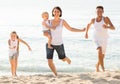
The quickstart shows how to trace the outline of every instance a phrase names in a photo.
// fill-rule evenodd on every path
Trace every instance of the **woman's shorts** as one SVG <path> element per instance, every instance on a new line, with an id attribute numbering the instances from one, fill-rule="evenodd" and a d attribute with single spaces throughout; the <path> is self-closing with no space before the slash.
<path id="1" fill-rule="evenodd" d="M 54 48 L 53 49 L 49 49 L 48 46 L 48 44 L 46 44 L 46 49 L 47 59 L 53 59 L 54 51 L 55 49 L 58 55 L 59 60 L 60 59 L 64 59 L 66 57 L 64 47 L 63 43 L 62 45 L 50 45 Z"/>

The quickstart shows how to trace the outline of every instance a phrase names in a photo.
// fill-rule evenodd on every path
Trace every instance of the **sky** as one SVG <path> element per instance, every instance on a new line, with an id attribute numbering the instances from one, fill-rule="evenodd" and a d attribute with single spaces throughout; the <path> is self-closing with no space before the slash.
<path id="1" fill-rule="evenodd" d="M 48 11 L 50 14 L 51 17 L 51 11 L 54 6 L 60 6 L 62 9 L 64 14 L 63 15 L 64 18 L 70 17 L 74 17 L 74 19 L 76 15 L 74 14 L 80 14 L 82 15 L 83 12 L 86 12 L 86 17 L 91 16 L 89 15 L 94 15 L 95 9 L 96 6 L 99 5 L 105 5 L 103 6 L 107 9 L 105 10 L 110 10 L 114 7 L 115 10 L 119 8 L 120 8 L 119 4 L 120 2 L 119 0 L 0 0 L 0 11 L 1 9 L 0 16 L 0 25 L 39 25 L 40 21 L 42 20 L 41 17 L 41 13 L 44 11 Z M 83 17 L 81 15 L 80 17 L 77 18 L 79 18 Z M 70 11 L 74 10 L 73 11 L 73 12 Z"/>

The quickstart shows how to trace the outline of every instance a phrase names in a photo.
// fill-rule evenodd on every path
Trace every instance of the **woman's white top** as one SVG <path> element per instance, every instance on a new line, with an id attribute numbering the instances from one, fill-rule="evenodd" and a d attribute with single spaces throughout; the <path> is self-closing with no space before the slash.
<path id="1" fill-rule="evenodd" d="M 59 45 L 63 44 L 62 36 L 63 24 L 63 20 L 61 18 L 60 23 L 56 28 L 55 30 L 51 30 L 52 41 L 51 44 L 54 45 Z M 51 21 L 52 23 L 52 20 Z"/>

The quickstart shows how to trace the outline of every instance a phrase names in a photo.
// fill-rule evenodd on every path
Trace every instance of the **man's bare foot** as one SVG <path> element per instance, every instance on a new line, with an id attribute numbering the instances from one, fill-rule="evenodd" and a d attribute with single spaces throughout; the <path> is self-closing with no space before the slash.
<path id="1" fill-rule="evenodd" d="M 99 72 L 99 66 L 100 65 L 96 64 L 96 72 Z"/>

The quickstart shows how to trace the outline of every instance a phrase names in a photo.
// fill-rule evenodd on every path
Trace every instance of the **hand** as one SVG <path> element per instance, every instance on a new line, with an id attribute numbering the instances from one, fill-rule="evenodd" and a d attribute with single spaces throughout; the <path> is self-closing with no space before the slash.
<path id="1" fill-rule="evenodd" d="M 57 28 L 54 26 L 50 29 L 55 30 Z"/>
<path id="2" fill-rule="evenodd" d="M 45 20 L 44 22 L 43 20 L 42 25 L 46 25 Z"/>
<path id="3" fill-rule="evenodd" d="M 82 30 L 85 31 L 87 29 L 85 28 Z"/>
<path id="4" fill-rule="evenodd" d="M 85 37 L 87 40 L 88 38 L 88 34 L 86 32 Z"/>
<path id="5" fill-rule="evenodd" d="M 15 49 L 17 47 L 15 46 L 12 48 Z"/>
<path id="6" fill-rule="evenodd" d="M 105 24 L 103 24 L 103 28 L 107 29 L 109 27 Z"/>
<path id="7" fill-rule="evenodd" d="M 9 46 L 10 49 L 15 49 L 17 47 L 15 46 L 13 47 Z"/>
<path id="8" fill-rule="evenodd" d="M 31 51 L 33 50 L 29 47 L 31 46 L 28 46 L 29 51 Z"/>
<path id="9" fill-rule="evenodd" d="M 45 21 L 43 21 L 42 24 L 43 25 L 46 27 L 47 27 L 47 25 Z"/>

